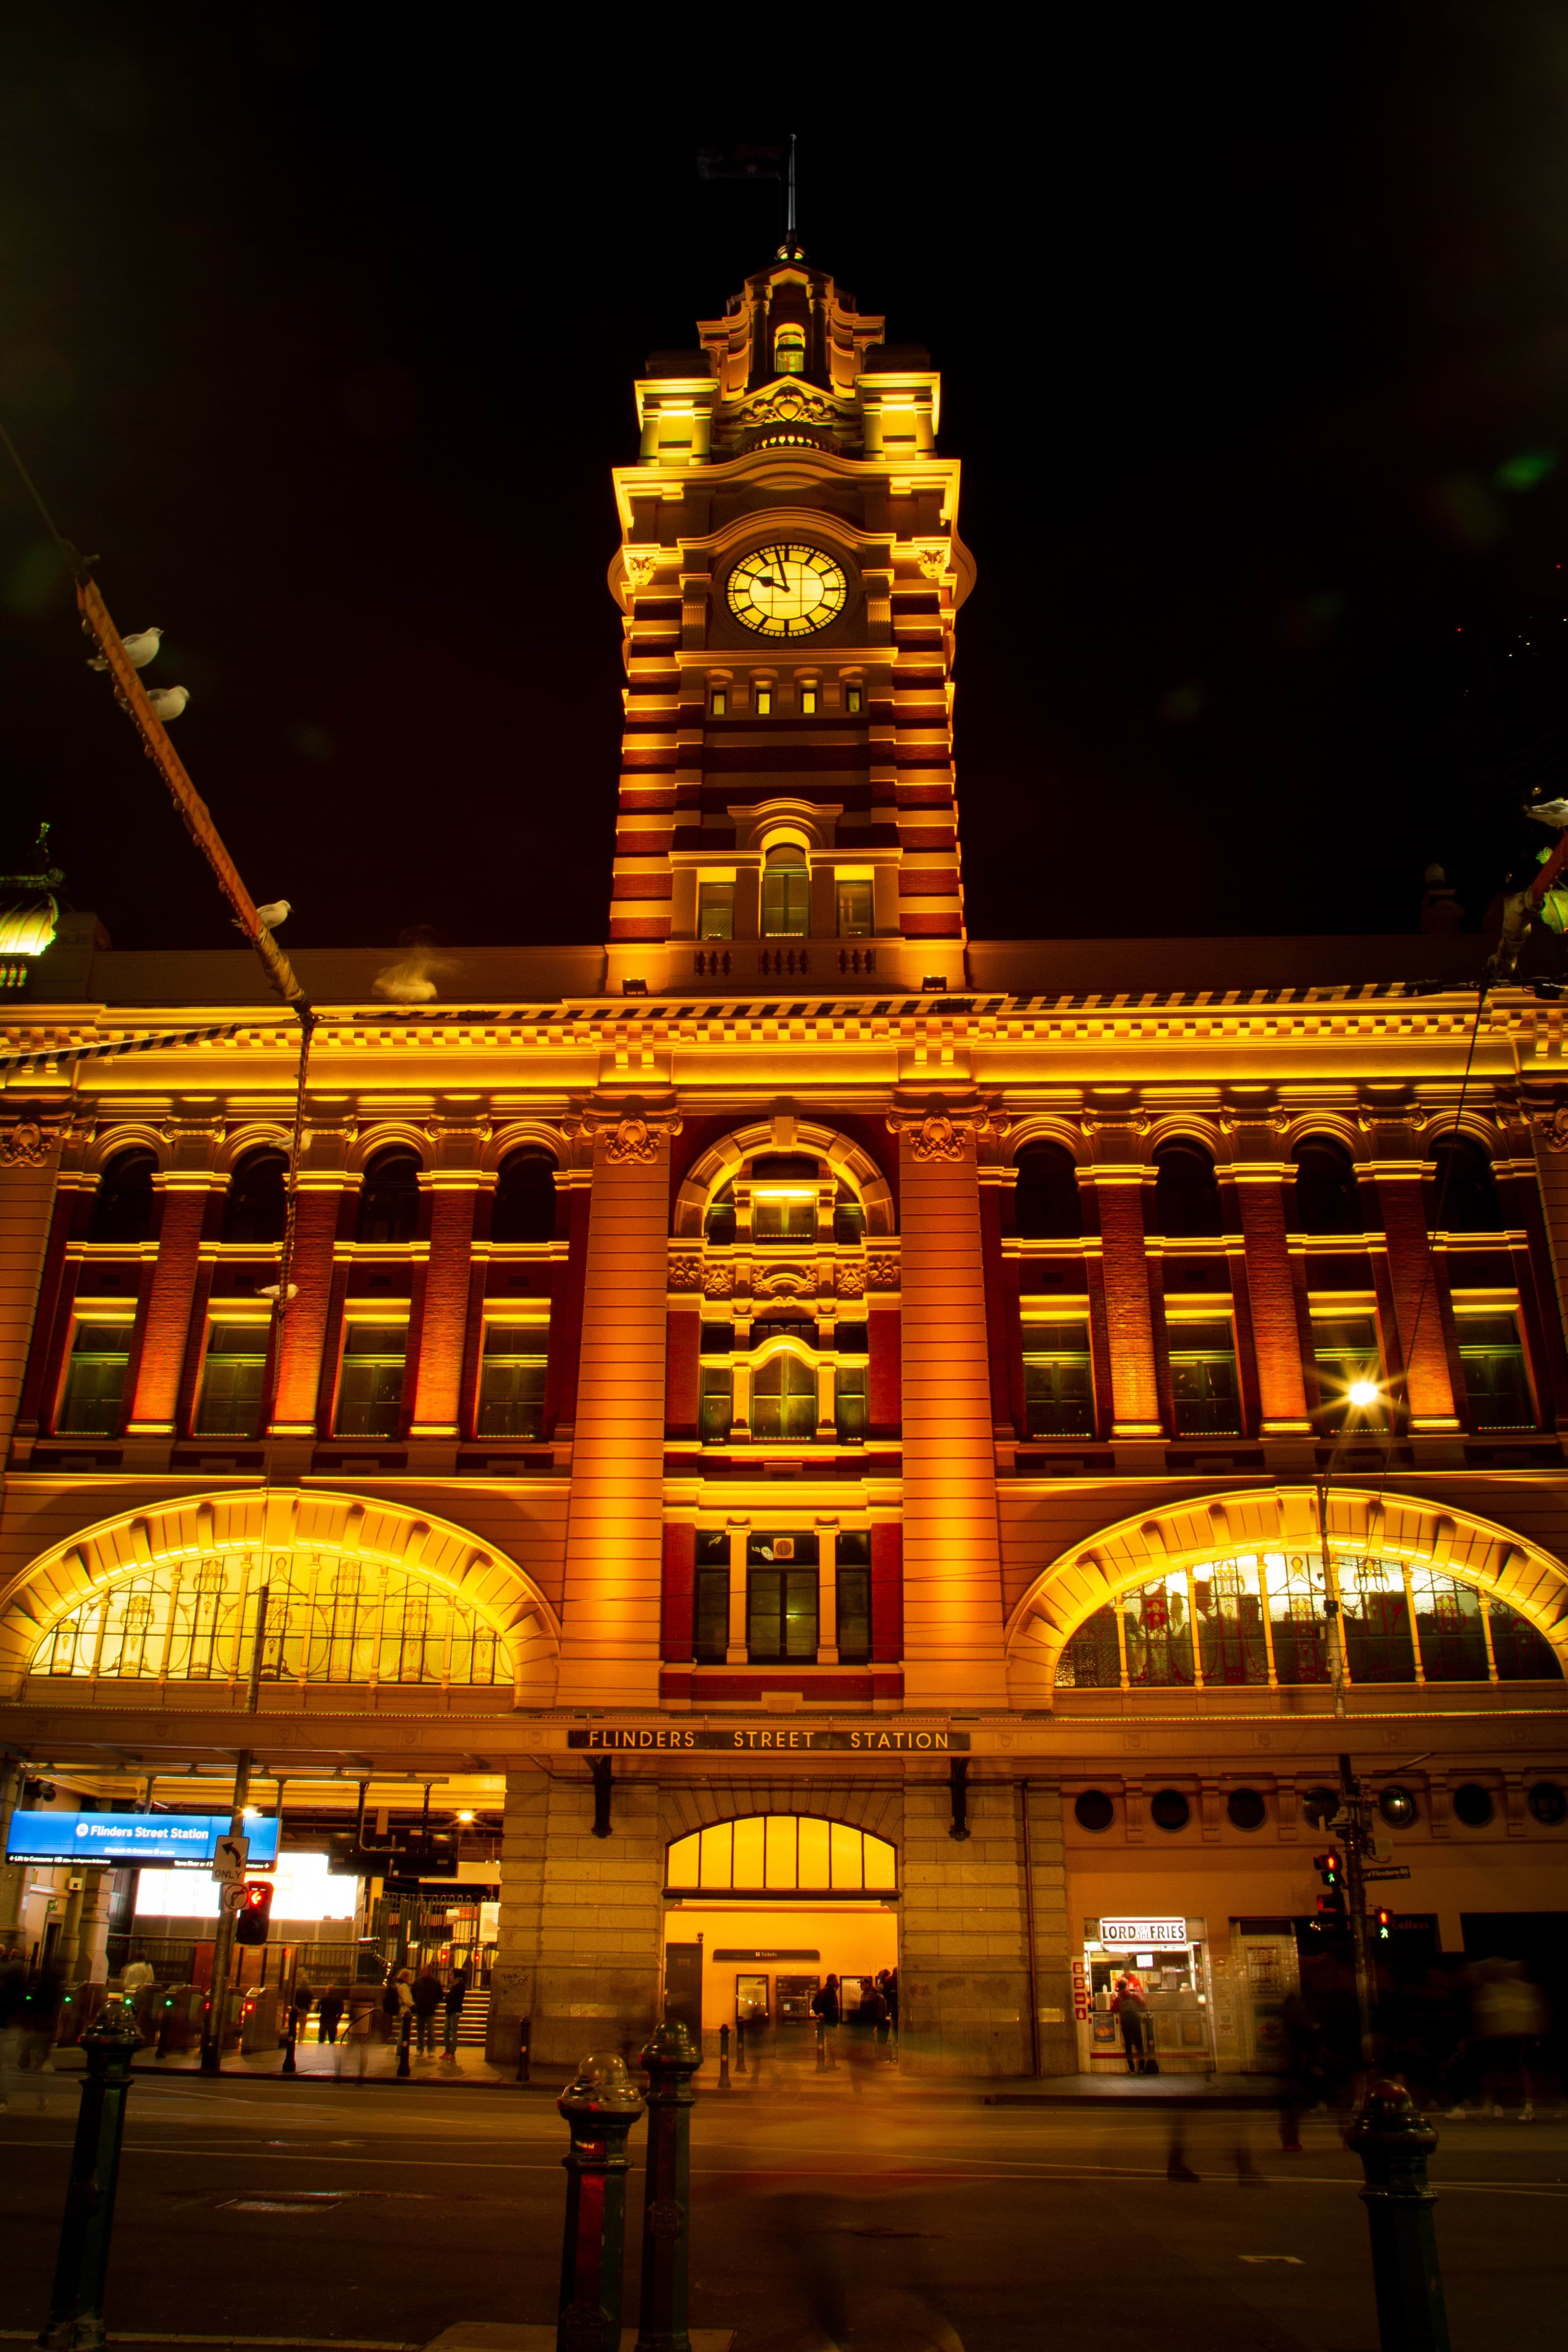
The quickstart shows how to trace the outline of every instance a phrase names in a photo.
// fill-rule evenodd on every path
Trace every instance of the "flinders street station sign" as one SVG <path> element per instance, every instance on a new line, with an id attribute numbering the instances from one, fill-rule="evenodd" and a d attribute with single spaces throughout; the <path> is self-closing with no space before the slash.
<path id="1" fill-rule="evenodd" d="M 597 1727 L 567 1731 L 568 1748 L 595 1750 L 768 1752 L 840 1750 L 863 1753 L 961 1752 L 970 1748 L 970 1734 L 943 1728 L 899 1729 L 874 1727 L 843 1730 L 788 1727 L 738 1726 L 728 1729 Z"/>

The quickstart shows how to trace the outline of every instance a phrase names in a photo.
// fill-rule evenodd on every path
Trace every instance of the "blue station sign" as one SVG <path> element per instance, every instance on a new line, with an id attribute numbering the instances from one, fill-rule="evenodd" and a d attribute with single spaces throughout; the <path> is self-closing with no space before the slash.
<path id="1" fill-rule="evenodd" d="M 40 1864 L 104 1864 L 119 1868 L 140 1865 L 211 1870 L 219 1838 L 229 1833 L 230 1813 L 195 1814 L 17 1810 L 11 1816 L 5 1860 Z M 277 1856 L 277 1817 L 246 1813 L 243 1828 L 250 1842 L 248 1868 L 270 1867 Z"/>

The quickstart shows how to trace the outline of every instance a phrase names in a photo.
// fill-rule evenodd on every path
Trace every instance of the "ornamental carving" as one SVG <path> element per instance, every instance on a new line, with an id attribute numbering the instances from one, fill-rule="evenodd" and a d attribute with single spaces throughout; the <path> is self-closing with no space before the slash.
<path id="1" fill-rule="evenodd" d="M 703 1286 L 703 1269 L 699 1259 L 691 1257 L 672 1259 L 669 1269 L 669 1286 L 672 1290 L 681 1292 L 695 1292 Z"/>
<path id="2" fill-rule="evenodd" d="M 946 573 L 949 564 L 949 550 L 946 542 L 916 547 L 915 553 L 921 571 L 929 581 L 940 582 Z"/>
<path id="3" fill-rule="evenodd" d="M 1130 1132 L 1143 1138 L 1151 1132 L 1152 1121 L 1147 1111 L 1130 1111 L 1119 1114 L 1102 1112 L 1082 1114 L 1078 1123 L 1086 1139 L 1092 1139 L 1100 1132 Z"/>
<path id="4" fill-rule="evenodd" d="M 715 1264 L 705 1267 L 702 1274 L 702 1288 L 705 1296 L 713 1299 L 727 1298 L 734 1295 L 734 1268 L 727 1264 Z"/>
<path id="5" fill-rule="evenodd" d="M 628 582 L 633 592 L 641 592 L 651 585 L 655 575 L 658 560 L 656 554 L 646 552 L 634 552 L 629 550 L 624 552 L 625 570 Z"/>
<path id="6" fill-rule="evenodd" d="M 754 1282 L 754 1295 L 765 1297 L 789 1297 L 814 1296 L 817 1286 L 813 1276 L 802 1268 L 789 1266 L 768 1267 Z"/>
<path id="7" fill-rule="evenodd" d="M 944 1113 L 936 1113 L 927 1116 L 911 1134 L 911 1154 L 917 1162 L 961 1160 L 964 1155 L 964 1128 Z"/>
<path id="8" fill-rule="evenodd" d="M 656 1135 L 646 1120 L 632 1116 L 619 1120 L 608 1133 L 605 1155 L 611 1164 L 651 1164 L 657 1159 L 658 1142 Z"/>
<path id="9" fill-rule="evenodd" d="M 1560 1103 L 1550 1111 L 1534 1113 L 1530 1122 L 1549 1150 L 1559 1153 L 1568 1149 L 1568 1105 Z"/>
<path id="10" fill-rule="evenodd" d="M 742 414 L 747 426 L 778 423 L 802 423 L 831 426 L 838 421 L 834 404 L 821 394 L 790 383 L 746 403 Z"/>
<path id="11" fill-rule="evenodd" d="M 0 1141 L 0 1166 L 37 1168 L 46 1165 L 49 1157 L 50 1144 L 41 1126 L 36 1120 L 25 1119 L 16 1123 Z"/>
<path id="12" fill-rule="evenodd" d="M 867 1270 L 867 1286 L 873 1289 L 894 1290 L 900 1286 L 900 1270 L 897 1259 L 883 1257 L 873 1257 L 869 1260 Z"/>
<path id="13" fill-rule="evenodd" d="M 864 1269 L 860 1265 L 841 1264 L 835 1268 L 835 1294 L 841 1298 L 852 1298 L 863 1296 L 866 1285 Z"/>

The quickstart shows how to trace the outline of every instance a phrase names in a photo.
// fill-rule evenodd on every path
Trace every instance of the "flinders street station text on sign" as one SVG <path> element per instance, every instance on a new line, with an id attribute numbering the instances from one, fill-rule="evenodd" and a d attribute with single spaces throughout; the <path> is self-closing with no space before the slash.
<path id="1" fill-rule="evenodd" d="M 568 1748 L 596 1749 L 699 1750 L 852 1750 L 862 1752 L 957 1752 L 969 1750 L 970 1734 L 945 1729 L 883 1729 L 831 1730 L 793 1727 L 737 1727 L 717 1730 L 687 1728 L 598 1727 L 567 1731 Z"/>

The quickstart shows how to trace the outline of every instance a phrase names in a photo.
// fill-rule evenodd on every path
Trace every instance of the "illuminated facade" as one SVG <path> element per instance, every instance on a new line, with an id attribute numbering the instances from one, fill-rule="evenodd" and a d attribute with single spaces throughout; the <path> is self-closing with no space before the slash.
<path id="1" fill-rule="evenodd" d="M 371 956 L 299 953 L 317 1005 L 288 1313 L 273 1315 L 297 1041 L 243 954 L 115 955 L 70 916 L 6 1019 L 8 1114 L 0 1139 L 0 1402 L 10 1434 L 0 1547 L 2 1727 L 30 1776 L 120 1797 L 166 1774 L 216 1805 L 242 1746 L 287 1784 L 289 1820 L 349 1825 L 356 1780 L 382 1817 L 417 1792 L 495 1822 L 501 1852 L 491 2047 L 559 2062 L 642 2030 L 665 1995 L 692 2013 L 791 2019 L 806 1977 L 745 1958 L 787 1945 L 846 1975 L 899 1966 L 906 2064 L 1010 2073 L 1116 2063 L 1092 1996 L 1114 1950 L 1163 1954 L 1162 2063 L 1267 2063 L 1270 2011 L 1315 1902 L 1312 1818 L 1343 1750 L 1390 1801 L 1403 1934 L 1467 1949 L 1484 1918 L 1554 1910 L 1568 1837 L 1568 1493 L 1560 1433 L 1568 1419 L 1568 1107 L 1560 1009 L 1513 988 L 1476 1007 L 1473 940 L 992 942 L 966 933 L 952 765 L 954 625 L 971 579 L 933 367 L 791 249 L 637 384 L 641 456 L 617 472 L 627 715 L 608 945 L 464 950 L 450 1002 L 408 1010 L 377 1001 Z M 1317 1483 L 1334 1456 L 1325 1548 Z"/>

